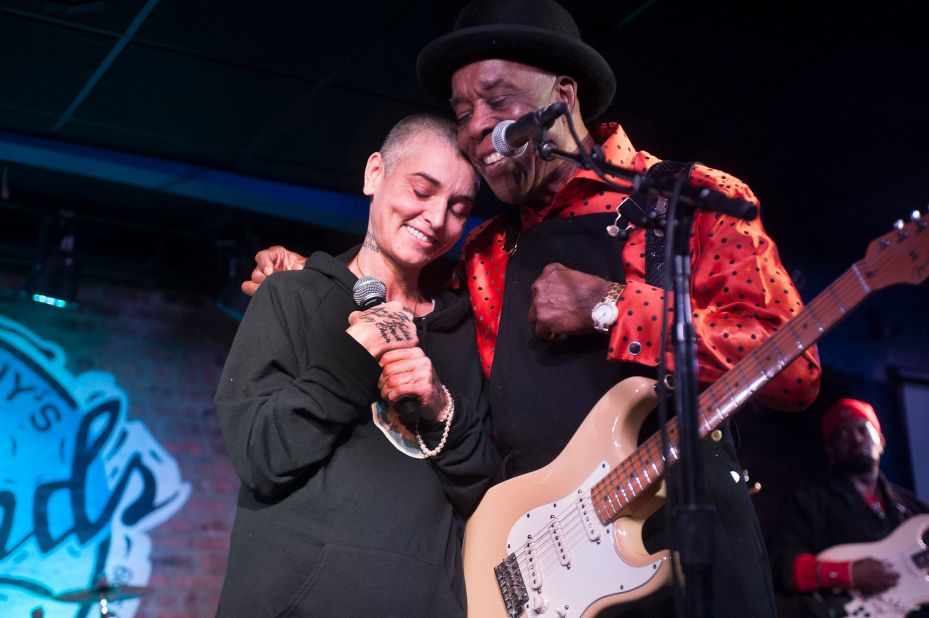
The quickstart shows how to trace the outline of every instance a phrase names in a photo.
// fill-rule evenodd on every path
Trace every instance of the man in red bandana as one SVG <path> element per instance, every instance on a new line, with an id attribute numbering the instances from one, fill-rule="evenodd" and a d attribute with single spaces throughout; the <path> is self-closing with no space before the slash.
<path id="1" fill-rule="evenodd" d="M 776 587 L 788 594 L 803 593 L 804 616 L 830 616 L 828 608 L 840 609 L 848 599 L 842 595 L 831 595 L 828 591 L 835 589 L 854 589 L 870 595 L 885 591 L 896 584 L 900 574 L 884 561 L 865 556 L 853 561 L 830 561 L 817 559 L 816 554 L 836 545 L 879 541 L 891 533 L 903 522 L 916 514 L 929 512 L 929 507 L 908 491 L 888 482 L 878 468 L 885 444 L 878 417 L 870 404 L 854 399 L 840 399 L 823 414 L 821 426 L 831 473 L 826 481 L 802 486 L 785 501 L 769 539 L 769 547 Z"/>

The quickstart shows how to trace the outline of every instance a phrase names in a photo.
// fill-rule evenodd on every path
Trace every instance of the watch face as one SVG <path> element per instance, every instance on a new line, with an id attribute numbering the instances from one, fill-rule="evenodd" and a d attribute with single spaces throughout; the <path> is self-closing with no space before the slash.
<path id="1" fill-rule="evenodd" d="M 594 308 L 592 312 L 592 316 L 595 323 L 607 325 L 612 324 L 616 319 L 618 315 L 618 309 L 615 304 L 607 303 L 598 303 Z"/>

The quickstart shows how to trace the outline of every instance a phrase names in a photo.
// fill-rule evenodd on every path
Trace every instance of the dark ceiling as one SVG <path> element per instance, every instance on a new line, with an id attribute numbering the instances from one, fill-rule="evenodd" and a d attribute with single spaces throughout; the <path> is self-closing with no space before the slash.
<path id="1" fill-rule="evenodd" d="M 449 29 L 463 2 L 379 2 L 348 0 L 342 2 L 198 0 L 1 0 L 0 5 L 0 151 L 20 137 L 45 138 L 49 156 L 76 144 L 254 178 L 357 195 L 364 161 L 396 119 L 413 111 L 447 109 L 416 84 L 413 62 L 421 46 Z M 918 2 L 840 3 L 619 1 L 567 2 L 586 40 L 602 52 L 618 74 L 619 94 L 604 118 L 620 120 L 637 146 L 662 157 L 703 162 L 727 170 L 749 182 L 762 201 L 765 224 L 785 254 L 851 262 L 894 219 L 929 203 L 929 44 Z M 335 250 L 352 242 L 352 236 L 259 213 L 261 204 L 236 207 L 122 182 L 2 156 L 6 189 L 0 197 L 0 268 L 25 269 L 36 257 L 44 223 L 64 218 L 76 231 L 76 246 L 87 276 L 191 291 L 220 288 L 236 261 L 269 242 Z M 498 206 L 489 198 L 479 212 L 490 215 Z"/>

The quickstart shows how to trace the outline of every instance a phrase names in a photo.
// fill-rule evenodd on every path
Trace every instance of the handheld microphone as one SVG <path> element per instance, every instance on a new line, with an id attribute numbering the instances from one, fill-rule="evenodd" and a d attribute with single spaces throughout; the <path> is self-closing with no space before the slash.
<path id="1" fill-rule="evenodd" d="M 386 302 L 386 285 L 375 277 L 366 275 L 360 278 L 353 286 L 353 298 L 357 306 L 363 311 Z M 420 416 L 421 408 L 421 402 L 416 396 L 408 395 L 401 398 L 395 402 L 402 421 L 406 423 L 413 423 Z"/>
<path id="2" fill-rule="evenodd" d="M 374 276 L 362 276 L 353 286 L 353 298 L 356 304 L 361 310 L 365 310 L 377 305 L 382 304 L 386 302 L 386 285 Z"/>
<path id="3" fill-rule="evenodd" d="M 495 150 L 500 154 L 506 157 L 513 157 L 521 155 L 525 150 L 529 141 L 535 138 L 552 125 L 556 119 L 569 111 L 565 102 L 556 102 L 533 112 L 528 113 L 517 120 L 504 120 L 496 125 L 492 133 L 492 142 Z"/>

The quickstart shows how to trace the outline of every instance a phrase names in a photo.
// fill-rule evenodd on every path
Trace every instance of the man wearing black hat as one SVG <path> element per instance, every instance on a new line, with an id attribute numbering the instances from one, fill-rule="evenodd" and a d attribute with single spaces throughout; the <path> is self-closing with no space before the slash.
<path id="1" fill-rule="evenodd" d="M 563 160 L 543 161 L 532 148 L 517 157 L 503 158 L 490 144 L 493 127 L 559 100 L 565 102 L 586 147 L 599 140 L 612 163 L 644 173 L 661 160 L 633 147 L 617 123 L 586 129 L 583 121 L 601 114 L 613 98 L 617 82 L 606 60 L 582 41 L 571 15 L 552 0 L 472 1 L 461 13 L 453 31 L 425 46 L 416 62 L 420 81 L 436 95 L 450 100 L 459 124 L 458 143 L 500 200 L 517 206 L 474 231 L 465 244 L 463 267 L 477 322 L 481 363 L 488 380 L 495 437 L 505 459 L 505 477 L 525 473 L 553 461 L 597 400 L 622 378 L 636 374 L 652 375 L 659 360 L 661 311 L 666 281 L 655 239 L 636 229 L 625 246 L 606 232 L 624 198 L 593 175 Z M 693 305 L 701 383 L 713 382 L 748 352 L 801 308 L 800 299 L 760 221 L 747 222 L 709 213 L 696 214 L 692 244 Z M 728 425 L 706 442 L 707 491 L 721 518 L 715 534 L 715 591 L 719 616 L 774 616 L 773 594 L 760 529 L 745 487 Z M 808 351 L 759 393 L 765 404 L 790 411 L 805 408 L 818 393 L 820 369 L 815 349 Z M 690 170 L 691 185 L 711 187 L 728 195 L 756 201 L 747 185 L 721 172 L 697 165 Z M 252 279 L 242 289 L 253 288 L 269 271 L 300 262 L 294 255 L 276 248 L 261 253 Z M 563 117 L 550 128 L 548 136 L 561 150 L 576 151 Z M 661 535 L 645 526 L 650 550 L 660 549 Z M 660 529 L 661 515 L 651 518 Z"/>

